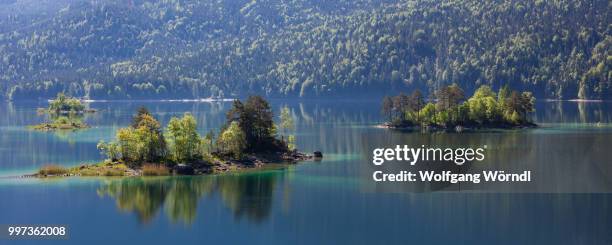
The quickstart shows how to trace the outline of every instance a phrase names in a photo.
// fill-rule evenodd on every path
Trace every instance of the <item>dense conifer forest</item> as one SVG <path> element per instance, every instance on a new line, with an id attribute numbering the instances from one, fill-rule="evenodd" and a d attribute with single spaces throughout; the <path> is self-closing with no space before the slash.
<path id="1" fill-rule="evenodd" d="M 457 84 L 469 94 L 486 84 L 496 91 L 506 84 L 513 90 L 530 90 L 536 98 L 559 99 L 611 99 L 612 36 L 611 3 L 603 0 L 551 1 L 475 1 L 426 0 L 420 1 L 367 0 L 322 1 L 318 0 L 234 0 L 230 1 L 160 0 L 0 0 L 0 99 L 52 99 L 59 91 L 71 96 L 96 99 L 186 98 L 235 97 L 257 94 L 280 97 L 308 97 L 343 96 L 361 93 L 380 97 L 418 89 L 429 95 L 449 84 Z"/>

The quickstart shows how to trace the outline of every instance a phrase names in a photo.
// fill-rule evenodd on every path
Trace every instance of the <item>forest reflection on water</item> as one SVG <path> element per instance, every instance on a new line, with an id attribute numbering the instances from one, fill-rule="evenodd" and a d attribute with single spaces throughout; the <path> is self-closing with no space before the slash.
<path id="1" fill-rule="evenodd" d="M 226 208 L 230 209 L 236 219 L 244 218 L 252 222 L 258 223 L 264 221 L 270 214 L 274 191 L 279 179 L 286 176 L 286 172 L 279 170 L 266 170 L 259 172 L 203 176 L 161 177 L 140 177 L 108 180 L 99 187 L 97 191 L 98 195 L 102 197 L 107 196 L 116 200 L 117 208 L 122 211 L 135 213 L 141 223 L 148 223 L 162 210 L 172 222 L 190 224 L 195 221 L 200 200 L 214 195 L 218 195 Z"/>

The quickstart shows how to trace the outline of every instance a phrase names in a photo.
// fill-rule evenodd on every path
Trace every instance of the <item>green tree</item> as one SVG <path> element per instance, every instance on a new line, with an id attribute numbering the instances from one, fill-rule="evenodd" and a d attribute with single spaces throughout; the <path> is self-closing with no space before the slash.
<path id="1" fill-rule="evenodd" d="M 50 102 L 48 110 L 51 112 L 58 114 L 64 109 L 64 106 L 66 103 L 67 98 L 64 93 L 58 93 L 55 99 Z"/>
<path id="2" fill-rule="evenodd" d="M 81 102 L 81 101 L 75 98 L 71 98 L 67 97 L 64 93 L 58 93 L 56 98 L 49 103 L 48 112 L 54 114 L 62 114 L 75 113 L 79 113 L 84 111 L 85 107 Z"/>
<path id="3" fill-rule="evenodd" d="M 247 143 L 247 149 L 254 152 L 261 151 L 279 150 L 279 146 L 277 141 L 274 137 L 276 132 L 273 120 L 273 114 L 268 102 L 260 96 L 250 96 L 244 104 L 240 100 L 235 100 L 232 107 L 227 114 L 227 123 L 228 125 L 235 121 L 238 122 L 240 127 L 245 134 Z"/>
<path id="4" fill-rule="evenodd" d="M 114 162 L 115 161 L 119 160 L 121 157 L 121 150 L 119 146 L 116 142 L 112 142 L 106 143 L 105 141 L 101 140 L 97 145 L 97 147 L 107 158 L 108 159 Z"/>
<path id="5" fill-rule="evenodd" d="M 136 128 L 139 133 L 142 140 L 146 142 L 146 153 L 143 160 L 148 161 L 155 162 L 165 158 L 167 151 L 166 141 L 165 140 L 160 123 L 154 118 L 149 114 L 143 114 L 138 117 L 139 118 L 138 123 Z"/>
<path id="6" fill-rule="evenodd" d="M 435 104 L 431 103 L 427 103 L 423 108 L 420 113 L 421 117 L 422 115 L 422 121 L 421 119 L 422 124 L 427 125 L 433 124 L 435 122 L 436 108 Z"/>
<path id="7" fill-rule="evenodd" d="M 179 119 L 180 118 L 172 117 L 167 127 L 167 137 L 170 147 L 169 147 L 172 158 L 176 162 L 187 162 L 196 158 L 199 152 L 200 137 L 197 131 L 197 124 L 195 118 L 189 113 L 185 113 L 183 117 Z"/>
<path id="8" fill-rule="evenodd" d="M 206 136 L 201 138 L 199 149 L 200 149 L 200 153 L 202 156 L 206 156 L 211 154 L 213 152 L 214 148 L 214 132 L 211 130 L 205 135 Z"/>
<path id="9" fill-rule="evenodd" d="M 137 114 L 133 116 L 132 121 L 132 126 L 133 128 L 137 128 L 145 115 L 149 116 L 153 116 L 152 115 L 146 107 L 139 107 L 138 111 L 137 109 Z"/>
<path id="10" fill-rule="evenodd" d="M 139 166 L 141 162 L 144 149 L 144 142 L 142 142 L 137 134 L 135 129 L 131 127 L 125 127 L 127 128 L 122 128 L 117 131 L 116 136 L 117 143 L 119 147 L 123 161 L 129 165 L 135 166 Z"/>
<path id="11" fill-rule="evenodd" d="M 481 85 L 474 93 L 472 97 L 470 98 L 481 98 L 490 97 L 495 98 L 496 96 L 495 92 L 491 89 L 491 87 L 487 85 Z"/>
<path id="12" fill-rule="evenodd" d="M 469 119 L 480 124 L 484 124 L 496 122 L 500 119 L 501 115 L 501 109 L 499 105 L 497 98 L 496 100 L 497 95 L 493 91 L 490 86 L 486 85 L 482 85 L 477 89 L 472 97 L 468 99 L 467 103 L 469 108 Z"/>
<path id="13" fill-rule="evenodd" d="M 462 103 L 461 102 L 464 96 L 461 88 L 454 84 L 453 85 L 445 87 L 435 92 L 437 100 L 435 104 L 429 103 L 417 111 L 423 103 L 422 95 L 417 91 L 413 92 L 408 98 L 406 117 L 407 119 L 400 122 L 392 121 L 391 124 L 402 125 L 407 125 L 406 121 L 423 125 L 439 125 L 447 128 L 455 125 L 476 126 L 489 126 L 515 124 L 525 124 L 529 123 L 527 115 L 535 110 L 535 97 L 529 92 L 519 93 L 515 91 L 511 92 L 506 85 L 501 89 L 498 95 L 487 85 L 480 86 L 468 100 Z M 399 96 L 391 98 L 396 102 L 401 100 Z M 382 101 L 390 100 L 386 98 Z"/>
<path id="14" fill-rule="evenodd" d="M 467 102 L 469 107 L 469 119 L 480 124 L 495 122 L 497 120 L 499 113 L 500 115 L 497 101 L 491 96 L 485 96 L 483 97 L 474 97 L 470 98 Z"/>
<path id="15" fill-rule="evenodd" d="M 511 92 L 509 88 L 508 84 L 506 84 L 500 88 L 498 92 L 498 102 L 502 109 L 506 110 L 506 100 L 510 95 Z"/>
<path id="16" fill-rule="evenodd" d="M 530 92 L 526 92 L 520 93 L 516 91 L 513 91 L 506 101 L 508 109 L 506 116 L 507 118 L 517 124 L 527 122 L 527 114 L 535 111 L 535 97 Z"/>
<path id="17" fill-rule="evenodd" d="M 521 100 L 522 118 L 524 121 L 528 121 L 527 117 L 528 113 L 535 112 L 535 104 L 536 100 L 532 93 L 526 91 L 521 93 Z"/>
<path id="18" fill-rule="evenodd" d="M 235 158 L 240 158 L 242 154 L 246 147 L 246 137 L 244 133 L 240 127 L 238 122 L 234 121 L 220 134 L 218 141 L 220 148 L 225 152 L 232 154 Z"/>
<path id="19" fill-rule="evenodd" d="M 110 159 L 114 161 L 119 159 L 132 166 L 139 166 L 145 162 L 159 162 L 166 158 L 167 152 L 166 141 L 162 132 L 160 123 L 152 116 L 148 113 L 139 113 L 133 120 L 134 123 L 128 127 L 119 129 L 116 134 L 116 141 L 107 143 L 101 141 L 98 145 L 98 149 L 105 154 Z M 146 111 L 145 108 L 140 111 Z"/>

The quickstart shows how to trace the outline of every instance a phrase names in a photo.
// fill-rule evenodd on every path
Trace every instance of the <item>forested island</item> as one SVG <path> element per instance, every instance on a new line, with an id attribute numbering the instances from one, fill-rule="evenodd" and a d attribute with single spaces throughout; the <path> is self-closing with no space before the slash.
<path id="1" fill-rule="evenodd" d="M 217 1 L 203 0 L 132 0 L 128 1 L 110 0 L 88 1 L 73 0 L 39 1 L 8 0 L 0 3 L 0 98 L 12 100 L 49 99 L 62 90 L 72 96 L 91 99 L 136 99 L 232 97 L 242 97 L 252 93 L 282 97 L 353 96 L 358 93 L 381 97 L 393 91 L 411 91 L 417 89 L 429 94 L 445 85 L 456 83 L 471 95 L 482 83 L 497 88 L 507 83 L 512 89 L 533 91 L 534 96 L 544 99 L 611 99 L 612 42 L 609 0 L 546 1 L 415 0 L 344 0 L 330 1 L 308 0 Z"/>
<path id="2" fill-rule="evenodd" d="M 529 119 L 529 114 L 535 111 L 535 98 L 531 92 L 521 92 L 509 90 L 508 86 L 504 86 L 496 93 L 487 85 L 480 86 L 471 97 L 466 100 L 463 90 L 455 83 L 441 88 L 432 95 L 432 102 L 426 103 L 424 97 L 420 91 L 416 90 L 409 95 L 401 94 L 397 96 L 383 98 L 382 107 L 382 113 L 387 117 L 387 122 L 383 124 L 384 127 L 400 129 L 411 129 L 413 128 L 450 130 L 461 131 L 465 129 L 490 128 L 520 128 L 537 126 Z"/>
<path id="3" fill-rule="evenodd" d="M 57 130 L 70 130 L 88 128 L 89 126 L 83 122 L 83 114 L 96 112 L 95 110 L 86 108 L 86 107 L 79 99 L 66 96 L 64 93 L 59 93 L 56 98 L 50 101 L 48 108 L 40 108 L 36 111 L 42 115 L 47 115 L 49 121 L 36 125 L 30 127 L 36 130 L 48 131 Z"/>
<path id="4" fill-rule="evenodd" d="M 116 140 L 111 142 L 100 141 L 97 146 L 106 159 L 98 164 L 85 164 L 71 168 L 66 168 L 56 165 L 48 165 L 41 168 L 35 176 L 41 177 L 52 176 L 155 176 L 176 174 L 183 175 L 216 173 L 247 168 L 260 167 L 268 163 L 293 163 L 313 158 L 313 156 L 298 152 L 295 148 L 295 136 L 286 133 L 294 129 L 293 120 L 286 107 L 282 109 L 278 126 L 274 122 L 274 116 L 268 102 L 260 96 L 250 96 L 244 103 L 238 99 L 234 101 L 232 107 L 227 113 L 227 121 L 216 136 L 212 130 L 202 137 L 198 132 L 196 120 L 189 112 L 180 117 L 172 117 L 165 129 L 146 108 L 142 107 L 133 118 L 130 126 L 119 129 L 116 133 Z M 285 133 L 278 138 L 279 130 Z M 315 155 L 321 156 L 318 151 Z"/>

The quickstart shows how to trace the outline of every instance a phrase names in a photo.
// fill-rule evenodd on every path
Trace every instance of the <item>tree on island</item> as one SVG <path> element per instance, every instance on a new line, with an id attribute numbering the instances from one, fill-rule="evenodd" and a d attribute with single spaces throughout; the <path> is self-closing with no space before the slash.
<path id="1" fill-rule="evenodd" d="M 388 96 L 385 96 L 383 99 L 382 104 L 381 113 L 385 115 L 387 119 L 387 121 L 391 122 L 393 118 L 392 112 L 393 112 L 394 107 L 392 98 Z"/>
<path id="2" fill-rule="evenodd" d="M 402 94 L 394 97 L 383 97 L 382 108 L 383 114 L 389 119 L 388 124 L 393 127 L 430 126 L 445 128 L 457 126 L 486 127 L 511 127 L 533 125 L 528 116 L 531 112 L 535 111 L 535 99 L 530 92 L 522 92 L 512 91 L 506 86 L 502 87 L 497 94 L 488 85 L 483 85 L 474 92 L 473 96 L 466 100 L 462 89 L 455 84 L 441 88 L 434 93 L 436 99 L 435 103 L 425 103 L 419 91 L 415 91 L 407 98 L 408 104 L 404 103 L 406 96 Z"/>
<path id="3" fill-rule="evenodd" d="M 258 96 L 250 96 L 244 104 L 239 100 L 235 100 L 232 107 L 228 112 L 226 125 L 222 127 L 217 140 L 211 130 L 204 138 L 198 132 L 196 119 L 189 113 L 185 113 L 182 118 L 172 117 L 164 131 L 160 124 L 146 108 L 140 108 L 132 120 L 132 124 L 128 127 L 119 129 L 116 134 L 116 141 L 107 143 L 101 140 L 97 147 L 108 157 L 107 161 L 124 163 L 131 167 L 141 167 L 148 163 L 172 165 L 182 163 L 193 165 L 209 163 L 215 159 L 234 158 L 239 160 L 247 154 L 270 153 L 283 153 L 289 151 L 288 143 L 276 138 L 276 127 L 273 120 L 273 114 L 267 101 Z M 292 127 L 293 122 L 288 120 L 286 115 L 281 117 L 281 127 L 286 128 Z"/>
<path id="4" fill-rule="evenodd" d="M 67 97 L 64 93 L 58 93 L 56 98 L 50 101 L 49 106 L 47 111 L 50 113 L 60 114 L 77 113 L 81 113 L 85 111 L 85 107 L 79 99 Z"/>
<path id="5" fill-rule="evenodd" d="M 89 127 L 83 121 L 83 114 L 86 112 L 93 112 L 93 110 L 86 110 L 85 105 L 83 105 L 79 99 L 69 97 L 62 93 L 58 93 L 56 98 L 50 101 L 48 108 L 38 108 L 38 114 L 46 114 L 48 117 L 47 122 L 32 126 L 33 129 L 40 130 L 58 130 L 56 129 L 67 130 L 80 129 Z"/>
<path id="6" fill-rule="evenodd" d="M 116 134 L 116 141 L 107 143 L 101 140 L 97 146 L 111 161 L 115 161 L 120 160 L 131 166 L 140 166 L 144 163 L 157 162 L 164 161 L 168 154 L 167 143 L 162 130 L 161 125 L 146 108 L 140 108 L 137 115 L 133 116 L 132 123 L 129 127 L 119 129 Z"/>
<path id="7" fill-rule="evenodd" d="M 201 138 L 197 130 L 197 123 L 194 117 L 189 113 L 185 113 L 183 117 L 179 119 L 180 118 L 173 117 L 168 124 L 167 131 L 168 139 L 171 151 L 172 160 L 176 162 L 188 162 L 196 159 L 200 155 L 199 147 L 200 149 Z"/>
<path id="8" fill-rule="evenodd" d="M 456 83 L 449 86 L 445 86 L 436 91 L 435 96 L 437 100 L 436 105 L 438 110 L 442 110 L 442 111 L 451 109 L 456 107 L 465 99 L 464 92 Z"/>
<path id="9" fill-rule="evenodd" d="M 512 121 L 520 123 L 521 122 L 525 122 L 528 120 L 527 115 L 530 112 L 535 111 L 535 99 L 531 92 L 523 92 L 519 94 L 517 91 L 513 91 L 510 96 L 506 101 L 507 108 L 505 108 L 506 112 L 505 116 L 510 118 Z"/>
<path id="10" fill-rule="evenodd" d="M 245 103 L 243 103 L 239 100 L 235 100 L 232 107 L 227 114 L 227 123 L 228 125 L 236 121 L 244 133 L 246 138 L 246 151 L 251 152 L 260 152 L 286 150 L 286 146 L 282 142 L 275 138 L 276 134 L 276 127 L 273 120 L 273 114 L 270 106 L 268 102 L 260 96 L 249 96 Z"/>
<path id="11" fill-rule="evenodd" d="M 217 144 L 220 147 L 221 151 L 227 152 L 232 154 L 236 158 L 240 158 L 242 154 L 247 146 L 246 136 L 240 127 L 238 121 L 233 121 L 220 135 Z"/>

